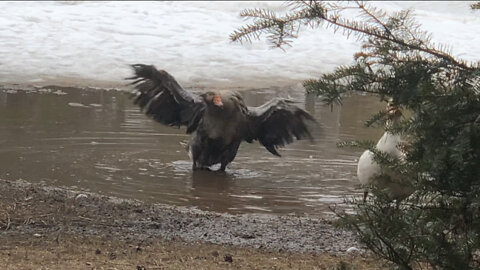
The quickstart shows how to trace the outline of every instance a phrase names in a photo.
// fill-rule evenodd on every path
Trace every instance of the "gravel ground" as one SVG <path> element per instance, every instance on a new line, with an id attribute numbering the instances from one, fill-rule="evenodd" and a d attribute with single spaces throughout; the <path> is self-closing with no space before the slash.
<path id="1" fill-rule="evenodd" d="M 2 235 L 6 235 L 19 233 L 32 235 L 56 232 L 97 236 L 107 234 L 114 236 L 118 239 L 132 238 L 145 240 L 159 238 L 167 240 L 180 240 L 191 243 L 198 242 L 259 248 L 278 251 L 343 254 L 352 246 L 359 247 L 351 233 L 333 227 L 328 220 L 304 218 L 287 216 L 253 215 L 252 214 L 238 215 L 222 214 L 202 211 L 195 209 L 155 204 L 148 204 L 138 201 L 126 200 L 89 193 L 28 183 L 23 181 L 10 181 L 0 180 L 1 207 L 0 226 L 3 230 Z"/>
<path id="2" fill-rule="evenodd" d="M 230 215 L 201 211 L 196 209 L 176 207 L 115 198 L 69 189 L 59 188 L 19 181 L 0 180 L 0 269 L 141 269 L 332 269 L 384 269 L 384 265 L 362 249 L 352 252 L 345 251 L 352 246 L 360 247 L 351 233 L 334 228 L 330 221 L 289 216 L 245 215 Z"/>

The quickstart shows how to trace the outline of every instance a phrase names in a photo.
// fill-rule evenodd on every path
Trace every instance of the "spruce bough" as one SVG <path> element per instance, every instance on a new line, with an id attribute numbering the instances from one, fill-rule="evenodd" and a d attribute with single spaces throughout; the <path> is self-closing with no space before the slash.
<path id="1" fill-rule="evenodd" d="M 254 20 L 230 35 L 232 41 L 250 41 L 265 35 L 274 47 L 289 46 L 301 27 L 330 27 L 349 36 L 354 36 L 364 44 L 355 55 L 355 64 L 348 66 L 340 66 L 334 72 L 304 82 L 305 91 L 318 95 L 327 104 L 340 104 L 345 93 L 362 92 L 378 95 L 381 100 L 391 99 L 411 115 L 389 129 L 409 139 L 405 148 L 406 160 L 400 164 L 375 150 L 375 158 L 382 167 L 401 175 L 415 191 L 411 196 L 400 201 L 393 201 L 382 190 L 372 187 L 374 196 L 365 201 L 355 198 L 347 198 L 348 202 L 355 206 L 356 214 L 347 214 L 337 210 L 341 225 L 355 231 L 363 243 L 373 252 L 399 269 L 414 269 L 428 266 L 434 269 L 480 269 L 480 63 L 470 63 L 453 57 L 444 46 L 435 46 L 426 32 L 422 31 L 409 10 L 389 14 L 368 4 L 358 1 L 337 3 L 317 1 L 292 1 L 287 15 L 280 16 L 268 10 L 246 9 L 240 15 Z M 382 111 L 367 121 L 368 125 L 385 126 L 386 112 Z M 357 10 L 362 19 L 346 19 L 342 13 L 346 10 Z M 366 145 L 355 141 L 354 145 Z"/>

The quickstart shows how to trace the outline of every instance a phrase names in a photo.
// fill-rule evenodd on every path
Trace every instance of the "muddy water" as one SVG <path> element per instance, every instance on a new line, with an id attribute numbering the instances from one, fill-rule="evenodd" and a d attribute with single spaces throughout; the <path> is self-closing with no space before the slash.
<path id="1" fill-rule="evenodd" d="M 321 126 L 315 130 L 316 142 L 299 141 L 281 150 L 282 159 L 271 155 L 260 144 L 242 144 L 236 159 L 227 169 L 226 174 L 206 172 L 192 172 L 190 162 L 182 144 L 189 139 L 182 129 L 165 127 L 147 118 L 133 105 L 125 93 L 118 91 L 49 87 L 25 90 L 0 89 L 0 178 L 12 180 L 21 179 L 33 182 L 44 182 L 51 185 L 72 187 L 103 194 L 154 202 L 197 207 L 206 210 L 234 213 L 259 213 L 313 215 L 329 214 L 328 205 L 342 204 L 344 196 L 359 193 L 356 177 L 356 163 L 360 151 L 335 147 L 338 141 L 356 138 L 374 139 L 382 135 L 380 130 L 368 129 L 363 126 L 364 120 L 384 106 L 375 98 L 367 96 L 355 96 L 345 99 L 343 107 L 326 107 L 312 97 L 308 96 L 298 87 L 263 89 L 241 91 L 248 105 L 257 106 L 274 96 L 293 97 L 319 120 Z"/>

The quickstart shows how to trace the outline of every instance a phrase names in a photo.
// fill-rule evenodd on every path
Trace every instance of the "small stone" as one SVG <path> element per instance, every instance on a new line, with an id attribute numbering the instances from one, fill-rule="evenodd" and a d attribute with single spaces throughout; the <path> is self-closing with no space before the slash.
<path id="1" fill-rule="evenodd" d="M 40 237 L 43 235 L 36 233 L 32 235 L 35 237 Z"/>
<path id="2" fill-rule="evenodd" d="M 211 252 L 212 256 L 217 257 L 219 256 L 219 252 L 215 250 L 214 252 L 213 250 L 212 254 Z"/>
<path id="3" fill-rule="evenodd" d="M 75 197 L 75 201 L 76 200 L 84 198 L 88 198 L 88 195 L 84 194 L 79 194 Z"/>
<path id="4" fill-rule="evenodd" d="M 359 250 L 359 249 L 355 247 L 351 247 L 347 249 L 347 253 L 358 252 Z"/>
<path id="5" fill-rule="evenodd" d="M 101 250 L 100 249 L 96 249 L 95 254 L 97 255 L 101 254 Z"/>
<path id="6" fill-rule="evenodd" d="M 231 254 L 225 254 L 224 257 L 224 261 L 227 262 L 231 263 L 233 262 L 233 258 Z"/>

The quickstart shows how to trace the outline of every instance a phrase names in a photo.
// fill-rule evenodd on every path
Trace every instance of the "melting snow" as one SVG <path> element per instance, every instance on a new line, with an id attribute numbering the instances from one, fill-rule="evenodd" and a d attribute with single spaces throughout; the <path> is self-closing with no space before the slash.
<path id="1" fill-rule="evenodd" d="M 290 83 L 318 76 L 322 73 L 330 71 L 339 65 L 353 62 L 353 54 L 360 47 L 354 39 L 347 39 L 339 33 L 334 35 L 332 29 L 305 29 L 291 47 L 285 50 L 272 49 L 264 39 L 250 44 L 231 43 L 228 35 L 246 23 L 238 14 L 245 8 L 267 8 L 281 12 L 286 10 L 286 4 L 279 2 L 135 2 L 116 1 L 112 2 L 96 1 L 2 2 L 0 4 L 0 83 L 49 84 L 109 87 L 120 87 L 125 85 L 123 78 L 130 76 L 131 71 L 127 64 L 141 63 L 153 64 L 170 72 L 183 84 L 200 86 L 263 87 Z M 449 2 L 380 2 L 374 1 L 373 5 L 389 10 L 395 10 L 412 7 L 425 30 L 433 32 L 433 41 L 450 45 L 454 55 L 470 61 L 478 61 L 480 53 L 480 36 L 478 32 L 480 25 L 480 12 L 469 9 L 470 2 L 453 1 Z"/>

